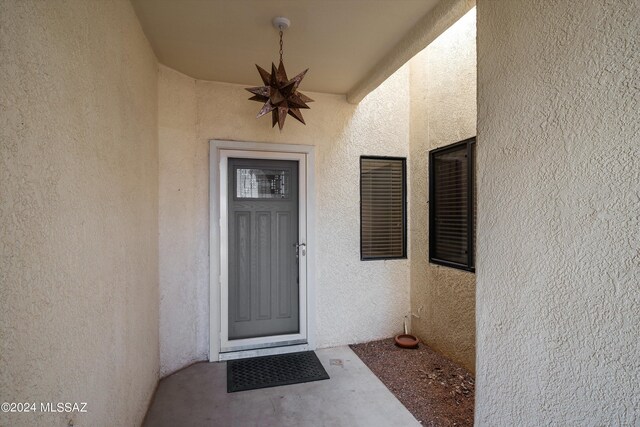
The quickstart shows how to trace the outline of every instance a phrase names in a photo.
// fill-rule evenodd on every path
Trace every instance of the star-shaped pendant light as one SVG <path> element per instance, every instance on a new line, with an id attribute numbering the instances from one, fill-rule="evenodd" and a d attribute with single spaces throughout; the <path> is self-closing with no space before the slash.
<path id="1" fill-rule="evenodd" d="M 297 90 L 308 69 L 302 72 L 289 80 L 286 73 L 282 58 L 283 51 L 282 48 L 283 44 L 282 40 L 283 30 L 287 28 L 290 24 L 289 19 L 278 17 L 273 20 L 273 24 L 279 29 L 280 39 L 280 61 L 277 68 L 272 62 L 271 73 L 256 65 L 264 85 L 245 89 L 255 95 L 248 99 L 264 103 L 264 105 L 257 115 L 257 119 L 271 112 L 272 116 L 272 128 L 277 123 L 281 131 L 287 115 L 290 115 L 305 125 L 305 122 L 300 109 L 309 109 L 308 102 L 314 101 Z"/>

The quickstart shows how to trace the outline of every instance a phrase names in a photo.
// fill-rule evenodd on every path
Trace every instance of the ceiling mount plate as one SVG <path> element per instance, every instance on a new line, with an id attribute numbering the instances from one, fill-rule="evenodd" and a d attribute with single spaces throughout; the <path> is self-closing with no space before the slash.
<path id="1" fill-rule="evenodd" d="M 275 17 L 272 21 L 273 26 L 277 29 L 280 30 L 285 30 L 289 28 L 290 24 L 290 20 L 285 17 Z"/>

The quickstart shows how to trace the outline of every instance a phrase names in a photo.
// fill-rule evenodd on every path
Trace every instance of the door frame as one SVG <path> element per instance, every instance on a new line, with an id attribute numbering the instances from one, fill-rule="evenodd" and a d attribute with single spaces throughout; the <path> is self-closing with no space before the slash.
<path id="1" fill-rule="evenodd" d="M 210 298 L 210 344 L 209 361 L 218 361 L 315 349 L 315 152 L 315 147 L 306 145 L 279 144 L 216 140 L 210 140 Z M 299 311 L 300 325 L 300 333 L 295 334 L 228 341 L 228 240 L 227 195 L 228 189 L 227 161 L 229 157 L 239 158 L 285 160 L 297 160 L 299 164 L 299 241 L 306 243 L 307 257 L 300 257 Z"/>

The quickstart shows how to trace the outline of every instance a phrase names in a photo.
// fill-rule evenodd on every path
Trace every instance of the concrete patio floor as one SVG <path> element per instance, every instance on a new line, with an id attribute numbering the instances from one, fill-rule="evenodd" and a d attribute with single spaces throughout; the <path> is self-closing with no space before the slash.
<path id="1" fill-rule="evenodd" d="M 226 393 L 226 363 L 197 363 L 166 378 L 161 381 L 144 423 L 147 427 L 178 426 L 383 426 L 420 426 L 412 415 L 355 354 L 348 346 L 316 350 L 318 357 L 331 378 L 327 380 L 233 393 Z"/>

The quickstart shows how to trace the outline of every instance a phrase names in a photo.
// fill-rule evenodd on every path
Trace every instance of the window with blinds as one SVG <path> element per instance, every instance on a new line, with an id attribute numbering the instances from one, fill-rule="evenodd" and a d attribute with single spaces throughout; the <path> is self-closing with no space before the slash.
<path id="1" fill-rule="evenodd" d="M 406 258 L 406 158 L 361 157 L 360 164 L 361 210 L 361 260 Z"/>
<path id="2" fill-rule="evenodd" d="M 475 271 L 475 233 L 476 211 L 475 170 L 475 137 L 454 144 L 431 151 L 429 157 L 429 260 L 433 263 L 470 271 Z"/>

